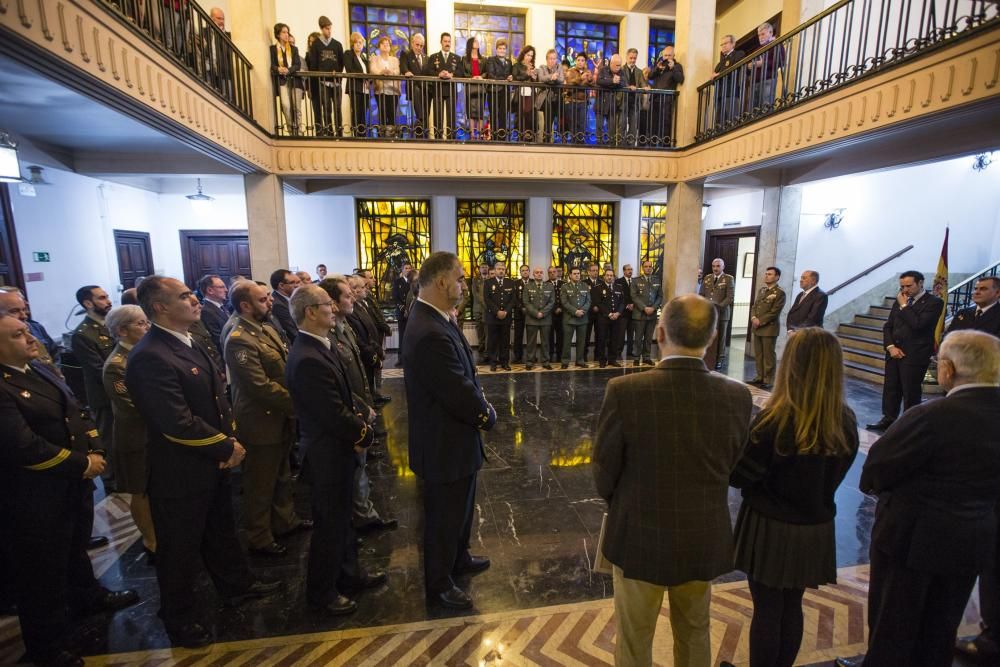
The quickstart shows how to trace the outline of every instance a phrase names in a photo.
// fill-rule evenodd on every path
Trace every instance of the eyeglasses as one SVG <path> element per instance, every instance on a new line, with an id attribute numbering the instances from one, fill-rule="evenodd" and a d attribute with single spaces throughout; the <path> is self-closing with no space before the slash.
<path id="1" fill-rule="evenodd" d="M 130 323 L 130 327 L 132 325 L 137 326 L 141 328 L 148 328 L 151 326 L 151 322 L 148 320 L 138 320 Z"/>
<path id="2" fill-rule="evenodd" d="M 315 307 L 328 306 L 332 308 L 333 304 L 334 306 L 334 301 L 330 300 L 327 301 L 314 304 L 311 304 L 307 307 Z"/>

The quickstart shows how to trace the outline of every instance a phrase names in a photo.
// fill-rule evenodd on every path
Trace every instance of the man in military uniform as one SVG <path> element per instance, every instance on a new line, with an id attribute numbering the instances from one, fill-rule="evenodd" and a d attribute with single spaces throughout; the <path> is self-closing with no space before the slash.
<path id="1" fill-rule="evenodd" d="M 484 290 L 484 300 L 486 308 L 485 318 L 487 327 L 487 337 L 491 362 L 490 370 L 494 372 L 499 364 L 504 370 L 511 370 L 509 363 L 511 318 L 513 309 L 517 307 L 516 284 L 510 279 L 505 277 L 506 265 L 498 261 L 494 267 L 496 276 L 485 283 Z"/>
<path id="2" fill-rule="evenodd" d="M 481 263 L 478 268 L 480 274 L 469 279 L 469 286 L 472 297 L 472 310 L 478 344 L 479 356 L 479 363 L 485 363 L 489 362 L 488 346 L 486 340 L 484 286 L 488 279 L 489 267 L 486 263 Z"/>
<path id="3" fill-rule="evenodd" d="M 554 305 L 551 315 L 552 322 L 547 343 L 551 360 L 560 360 L 562 356 L 563 342 L 563 330 L 562 325 L 563 313 L 561 301 L 561 289 L 565 281 L 561 278 L 561 267 L 549 266 L 548 271 L 548 278 L 554 289 Z"/>
<path id="4" fill-rule="evenodd" d="M 586 361 L 588 353 L 587 348 L 591 348 L 595 345 L 597 313 L 597 306 L 593 302 L 593 298 L 591 294 L 591 306 L 588 316 L 586 336 L 586 346 L 583 360 Z M 590 290 L 601 283 L 600 266 L 595 262 L 590 262 L 587 266 L 587 275 L 581 280 Z"/>
<path id="5" fill-rule="evenodd" d="M 440 42 L 441 46 L 441 51 L 432 55 L 427 68 L 427 76 L 438 77 L 439 81 L 433 84 L 431 98 L 435 129 L 435 138 L 440 139 L 445 138 L 449 139 L 454 138 L 454 134 L 457 128 L 455 124 L 455 84 L 450 80 L 466 76 L 461 58 L 451 51 L 452 45 L 452 36 L 446 32 L 441 34 Z"/>
<path id="6" fill-rule="evenodd" d="M 522 265 L 519 269 L 520 277 L 515 280 L 516 294 L 516 304 L 513 311 L 513 361 L 516 363 L 521 363 L 524 355 L 524 346 L 525 316 L 523 306 L 523 291 L 526 284 L 531 278 L 531 268 L 527 265 Z"/>
<path id="7" fill-rule="evenodd" d="M 562 285 L 560 298 L 563 311 L 563 347 L 561 368 L 569 368 L 569 364 L 574 334 L 576 338 L 576 367 L 587 368 L 585 361 L 585 349 L 587 338 L 588 322 L 591 309 L 591 296 L 590 287 L 580 279 L 580 269 L 573 266 L 570 270 L 570 280 Z"/>
<path id="8" fill-rule="evenodd" d="M 99 431 L 109 463 L 101 476 L 107 493 L 114 492 L 113 453 L 113 414 L 109 398 L 104 390 L 102 378 L 104 363 L 114 347 L 114 342 L 104 323 L 105 318 L 112 308 L 110 297 L 105 290 L 95 285 L 88 285 L 77 290 L 76 299 L 79 305 L 85 309 L 86 315 L 73 332 L 71 342 L 72 351 L 80 366 L 83 378 L 87 403 Z"/>
<path id="9" fill-rule="evenodd" d="M 551 282 L 544 280 L 544 270 L 540 267 L 536 267 L 533 271 L 533 279 L 526 282 L 523 289 L 523 307 L 528 341 L 526 370 L 532 370 L 537 359 L 536 354 L 536 347 L 541 348 L 541 357 L 543 369 L 551 370 L 548 342 L 550 330 L 552 325 L 552 310 L 555 304 L 555 287 Z"/>
<path id="10" fill-rule="evenodd" d="M 782 271 L 776 267 L 767 267 L 764 276 L 764 285 L 759 291 L 751 309 L 751 327 L 753 332 L 756 375 L 749 383 L 759 385 L 765 389 L 770 389 L 773 383 L 776 364 L 776 343 L 779 332 L 780 316 L 786 302 L 786 293 L 777 285 Z"/>
<path id="11" fill-rule="evenodd" d="M 636 365 L 643 363 L 651 366 L 655 365 L 651 358 L 651 345 L 655 340 L 654 335 L 657 318 L 657 311 L 662 303 L 663 295 L 662 282 L 659 276 L 653 276 L 653 263 L 646 259 L 642 264 L 642 276 L 632 281 L 631 290 L 631 296 L 633 304 L 632 319 L 635 326 L 637 342 L 639 349 Z"/>
<path id="12" fill-rule="evenodd" d="M 400 368 L 403 364 L 402 355 L 402 342 L 405 332 L 407 313 L 407 302 L 411 288 L 411 276 L 413 269 L 412 264 L 407 262 L 402 265 L 400 275 L 393 281 L 391 295 L 392 302 L 395 307 L 398 333 L 398 358 L 396 366 Z"/>
<path id="13" fill-rule="evenodd" d="M 377 284 L 371 270 L 363 269 L 360 274 L 366 279 L 367 295 L 365 302 L 368 311 L 375 323 L 379 331 L 379 346 L 382 353 L 383 361 L 385 354 L 385 341 L 391 334 L 391 328 L 386 320 L 380 304 L 377 298 Z M 381 387 L 383 364 L 380 364 L 376 372 L 375 379 L 376 390 Z"/>
<path id="14" fill-rule="evenodd" d="M 732 314 L 735 290 L 735 280 L 732 275 L 724 273 L 725 263 L 721 258 L 717 258 L 712 261 L 712 272 L 703 278 L 700 285 L 699 294 L 713 302 L 716 306 L 718 318 L 717 338 L 714 345 L 710 345 L 706 354 L 706 364 L 709 368 L 721 369 L 727 355 L 727 340 L 728 330 Z"/>
<path id="15" fill-rule="evenodd" d="M 82 638 L 71 637 L 74 625 L 68 611 L 84 614 L 121 609 L 139 601 L 135 591 L 112 592 L 98 585 L 86 550 L 93 524 L 93 481 L 106 466 L 97 429 L 65 383 L 36 359 L 39 347 L 25 323 L 12 316 L 0 314 L 0 431 L 5 435 L 0 455 L 4 488 L 0 496 L 0 539 L 13 547 L 13 567 L 3 575 L 15 586 L 22 638 L 27 650 L 26 661 L 37 664 L 84 665 L 76 652 L 93 646 L 75 646 Z"/>
<path id="16" fill-rule="evenodd" d="M 288 550 L 275 539 L 312 525 L 312 521 L 304 521 L 297 516 L 293 504 L 293 484 L 288 457 L 295 438 L 295 426 L 291 400 L 285 381 L 286 347 L 268 322 L 268 297 L 266 289 L 250 281 L 244 281 L 234 286 L 231 300 L 239 318 L 225 342 L 225 358 L 232 389 L 233 411 L 242 440 L 249 453 L 242 466 L 243 492 L 242 525 L 246 533 L 251 553 L 269 557 L 283 557 Z"/>
<path id="17" fill-rule="evenodd" d="M 623 339 L 625 343 L 627 358 L 636 358 L 634 345 L 635 329 L 633 322 L 632 315 L 634 311 L 634 306 L 631 294 L 631 287 L 633 280 L 633 266 L 626 263 L 623 267 L 623 275 L 615 281 L 619 286 L 625 296 L 625 312 L 623 316 Z"/>
<path id="18" fill-rule="evenodd" d="M 596 327 L 597 331 L 597 346 L 596 357 L 602 369 L 609 364 L 615 367 L 622 366 L 618 359 L 621 351 L 626 313 L 624 292 L 621 285 L 615 280 L 613 270 L 609 268 L 604 273 L 604 280 L 591 289 L 591 302 L 597 309 Z"/>
<path id="19" fill-rule="evenodd" d="M 31 333 L 32 331 L 32 324 L 30 320 L 30 312 L 27 304 L 19 290 L 15 288 L 0 288 L 0 315 L 6 314 L 14 317 L 28 326 Z M 32 333 L 38 342 L 38 352 L 37 361 L 44 364 L 61 378 L 62 374 L 49 350 L 40 338 Z"/>
<path id="20" fill-rule="evenodd" d="M 210 357 L 187 333 L 191 324 L 199 318 L 198 301 L 182 281 L 153 275 L 145 279 L 138 289 L 139 302 L 154 326 L 130 352 L 125 381 L 135 405 L 147 425 L 148 445 L 147 451 L 148 491 L 158 541 L 156 564 L 161 603 L 159 614 L 173 643 L 190 648 L 203 647 L 214 640 L 201 619 L 201 608 L 191 588 L 203 563 L 225 605 L 236 606 L 251 598 L 267 596 L 280 588 L 280 582 L 259 580 L 251 573 L 236 534 L 230 470 L 244 460 L 245 450 L 235 437 L 236 426 L 223 384 Z"/>
<path id="21" fill-rule="evenodd" d="M 200 302 L 197 307 L 199 315 L 199 319 L 192 323 L 188 330 L 189 333 L 196 344 L 201 346 L 210 357 L 218 373 L 224 384 L 228 384 L 225 363 L 222 354 L 213 337 L 200 317 L 204 307 Z"/>

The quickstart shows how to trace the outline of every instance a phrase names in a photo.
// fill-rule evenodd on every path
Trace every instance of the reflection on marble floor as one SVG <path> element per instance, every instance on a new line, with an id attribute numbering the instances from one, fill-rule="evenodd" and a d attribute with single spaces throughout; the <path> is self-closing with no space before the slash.
<path id="1" fill-rule="evenodd" d="M 611 579 L 591 572 L 604 505 L 595 492 L 591 471 L 592 436 L 608 379 L 618 374 L 636 372 L 630 368 L 572 372 L 487 374 L 481 380 L 501 419 L 485 439 L 489 459 L 479 477 L 473 552 L 490 556 L 494 565 L 487 572 L 463 582 L 477 603 L 472 612 L 447 612 L 425 606 L 419 538 L 422 530 L 417 483 L 407 464 L 407 416 L 402 379 L 387 379 L 382 390 L 395 399 L 383 409 L 388 432 L 385 458 L 370 465 L 374 502 L 383 516 L 399 518 L 399 530 L 366 536 L 362 549 L 362 563 L 388 571 L 388 585 L 360 596 L 358 613 L 335 621 L 308 613 L 303 591 L 308 533 L 288 538 L 289 555 L 276 560 L 250 559 L 254 569 L 285 582 L 284 590 L 269 599 L 252 602 L 237 610 L 222 610 L 206 575 L 192 583 L 192 592 L 208 610 L 209 625 L 222 645 L 253 640 L 249 647 L 263 652 L 251 660 L 242 642 L 236 651 L 251 664 L 409 664 L 411 654 L 381 647 L 369 650 L 357 641 L 338 659 L 320 649 L 334 634 L 346 638 L 363 637 L 366 628 L 399 637 L 400 631 L 385 628 L 400 624 L 431 623 L 416 630 L 427 649 L 471 641 L 505 614 L 529 614 L 514 621 L 510 631 L 531 629 L 522 620 L 543 607 L 560 606 L 561 611 L 545 611 L 552 619 L 563 613 L 592 625 L 568 627 L 564 617 L 559 623 L 565 636 L 590 637 L 609 605 Z M 165 649 L 170 645 L 156 614 L 158 603 L 154 570 L 147 563 L 135 529 L 120 497 L 101 501 L 95 533 L 112 535 L 112 545 L 91 555 L 104 586 L 137 588 L 143 602 L 110 618 L 98 617 L 91 622 L 106 629 L 106 641 L 98 652 L 112 654 Z M 837 495 L 838 567 L 849 568 L 866 564 L 874 502 L 857 489 L 863 456 L 859 458 Z M 16 619 L 0 619 L 0 664 L 21 655 Z M 849 387 L 849 396 L 861 422 L 879 405 L 877 392 Z M 722 597 L 743 610 L 723 612 L 745 620 L 749 612 L 744 593 L 734 592 Z M 735 349 L 726 372 L 742 379 L 746 362 Z M 200 662 L 191 652 L 150 656 L 148 664 L 166 664 L 183 655 Z M 590 658 L 565 656 L 541 664 L 577 664 Z M 743 575 L 735 572 L 720 579 L 741 590 Z M 296 500 L 308 513 L 308 489 L 300 484 Z M 737 647 L 721 625 L 720 646 Z M 731 491 L 730 504 L 734 519 L 741 499 Z M 761 405 L 767 393 L 753 388 L 756 404 Z M 219 659 L 228 649 L 216 645 L 211 655 Z M 395 638 L 385 644 L 401 647 L 408 639 Z M 423 661 L 435 664 L 451 663 L 443 658 Z M 123 661 L 109 656 L 109 664 Z"/>

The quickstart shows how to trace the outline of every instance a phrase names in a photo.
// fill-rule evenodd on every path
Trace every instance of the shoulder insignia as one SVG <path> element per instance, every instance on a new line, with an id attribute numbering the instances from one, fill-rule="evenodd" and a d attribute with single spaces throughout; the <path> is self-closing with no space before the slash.
<path id="1" fill-rule="evenodd" d="M 11 378 L 11 375 L 9 373 L 5 372 L 3 374 L 3 379 L 7 380 L 7 379 Z"/>
<path id="2" fill-rule="evenodd" d="M 87 437 L 89 437 L 94 438 L 99 437 L 99 431 L 96 429 L 92 429 L 86 432 Z"/>
<path id="3" fill-rule="evenodd" d="M 127 395 L 128 391 L 124 381 L 122 380 L 116 380 L 113 384 L 115 390 L 117 394 L 123 395 Z"/>
<path id="4" fill-rule="evenodd" d="M 111 358 L 112 363 L 121 363 L 124 359 L 122 355 L 120 354 L 116 354 Z"/>
<path id="5" fill-rule="evenodd" d="M 248 361 L 248 354 L 246 350 L 240 349 L 236 354 L 236 358 L 240 365 L 246 365 Z"/>
<path id="6" fill-rule="evenodd" d="M 31 394 L 29 391 L 25 390 L 20 393 L 21 397 L 26 398 L 24 399 L 29 399 L 31 398 Z"/>
<path id="7" fill-rule="evenodd" d="M 191 373 L 196 376 L 199 375 L 200 370 L 196 367 L 192 367 L 191 369 Z"/>
<path id="8" fill-rule="evenodd" d="M 237 337 L 241 335 L 241 330 L 239 329 L 235 329 L 231 332 L 230 337 Z"/>

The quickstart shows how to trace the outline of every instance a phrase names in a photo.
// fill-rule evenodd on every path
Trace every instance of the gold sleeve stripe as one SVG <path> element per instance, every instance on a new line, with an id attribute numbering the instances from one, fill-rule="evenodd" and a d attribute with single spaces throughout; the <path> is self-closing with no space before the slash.
<path id="1" fill-rule="evenodd" d="M 359 439 L 354 443 L 356 446 L 361 444 L 365 440 L 367 433 L 367 425 L 363 425 L 362 428 Z"/>
<path id="2" fill-rule="evenodd" d="M 86 436 L 93 438 L 99 437 L 99 433 L 97 429 L 93 429 L 86 432 Z"/>
<path id="3" fill-rule="evenodd" d="M 53 467 L 59 464 L 65 460 L 70 456 L 71 451 L 67 449 L 63 449 L 57 454 L 48 460 L 38 464 L 27 466 L 25 468 L 36 471 L 42 471 Z"/>
<path id="4" fill-rule="evenodd" d="M 193 440 L 176 438 L 164 433 L 164 437 L 168 440 L 175 443 L 188 446 L 206 446 L 215 444 L 226 440 L 229 437 L 222 433 L 216 435 L 208 438 Z"/>

